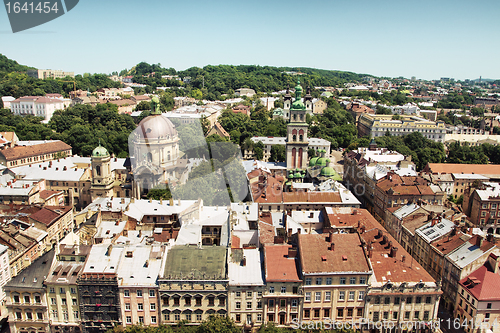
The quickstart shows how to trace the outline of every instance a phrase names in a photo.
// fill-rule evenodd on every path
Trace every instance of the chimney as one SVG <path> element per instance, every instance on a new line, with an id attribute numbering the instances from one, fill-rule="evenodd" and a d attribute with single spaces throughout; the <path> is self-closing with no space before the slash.
<path id="1" fill-rule="evenodd" d="M 363 234 L 365 231 L 365 227 L 363 224 L 360 229 L 360 234 Z"/>
<path id="2" fill-rule="evenodd" d="M 241 266 L 246 266 L 246 258 L 245 255 L 241 261 Z"/>
<path id="3" fill-rule="evenodd" d="M 383 237 L 383 239 L 381 243 L 382 244 L 386 244 L 388 242 L 388 238 L 385 234 Z"/>
<path id="4" fill-rule="evenodd" d="M 334 251 L 334 249 L 335 247 L 333 242 L 331 242 L 330 247 L 330 251 Z"/>
<path id="5" fill-rule="evenodd" d="M 301 228 L 297 229 L 297 233 L 300 234 L 301 234 L 301 229 L 299 229 Z"/>
<path id="6" fill-rule="evenodd" d="M 163 200 L 160 196 L 160 205 L 164 204 L 163 203 Z"/>
<path id="7" fill-rule="evenodd" d="M 377 238 L 381 238 L 383 235 L 383 233 L 381 229 L 379 229 L 378 232 Z"/>
<path id="8" fill-rule="evenodd" d="M 372 258 L 373 252 L 373 247 L 371 241 L 368 246 L 368 258 Z"/>
<path id="9" fill-rule="evenodd" d="M 297 254 L 297 249 L 292 247 L 289 247 L 288 250 L 288 258 L 296 258 Z"/>
<path id="10" fill-rule="evenodd" d="M 406 261 L 406 257 L 404 254 L 402 257 L 402 262 L 404 263 Z"/>
<path id="11" fill-rule="evenodd" d="M 121 198 L 121 204 L 124 204 L 125 202 L 125 198 Z"/>
<path id="12" fill-rule="evenodd" d="M 396 247 L 391 247 L 390 253 L 390 257 L 395 258 L 397 253 L 398 248 Z"/>
<path id="13" fill-rule="evenodd" d="M 64 166 L 63 169 L 63 171 L 67 171 L 67 166 Z"/>
<path id="14" fill-rule="evenodd" d="M 293 229 L 292 228 L 288 228 L 288 238 L 290 239 L 292 237 Z"/>
<path id="15" fill-rule="evenodd" d="M 331 242 L 329 243 L 333 242 L 333 231 L 330 231 L 329 234 L 328 238 L 328 242 Z"/>
<path id="16" fill-rule="evenodd" d="M 173 206 L 174 205 L 173 198 L 170 198 L 169 203 L 170 206 Z"/>
<path id="17" fill-rule="evenodd" d="M 475 245 L 478 247 L 481 247 L 483 243 L 483 237 L 478 235 L 477 234 L 476 243 Z"/>

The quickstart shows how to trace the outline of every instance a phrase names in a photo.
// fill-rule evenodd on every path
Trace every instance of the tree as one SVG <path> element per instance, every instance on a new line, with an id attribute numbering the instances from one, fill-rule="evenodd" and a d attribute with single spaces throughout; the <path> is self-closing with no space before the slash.
<path id="1" fill-rule="evenodd" d="M 169 200 L 168 199 L 172 198 L 172 196 L 169 188 L 168 187 L 164 189 L 160 188 L 154 188 L 149 190 L 147 196 L 148 199 L 151 198 L 155 200 L 165 199 Z"/>
<path id="2" fill-rule="evenodd" d="M 203 94 L 201 90 L 199 89 L 193 89 L 191 92 L 191 97 L 197 100 L 201 100 L 203 98 Z"/>
<path id="3" fill-rule="evenodd" d="M 198 327 L 198 333 L 237 333 L 241 333 L 241 328 L 237 327 L 232 319 L 226 316 L 214 316 L 212 315 Z"/>
<path id="4" fill-rule="evenodd" d="M 269 161 L 276 162 L 285 162 L 286 160 L 286 147 L 283 145 L 273 145 L 271 148 L 270 157 Z"/>

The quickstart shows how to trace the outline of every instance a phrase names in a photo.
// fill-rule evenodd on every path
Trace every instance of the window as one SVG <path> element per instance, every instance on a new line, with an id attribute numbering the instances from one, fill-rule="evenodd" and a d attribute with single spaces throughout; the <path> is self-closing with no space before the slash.
<path id="1" fill-rule="evenodd" d="M 28 320 L 32 320 L 33 319 L 32 314 L 32 313 L 27 311 L 26 314 L 26 319 Z"/>
<path id="2" fill-rule="evenodd" d="M 362 284 L 366 284 L 366 277 L 360 277 L 359 279 L 359 283 Z"/>
<path id="3" fill-rule="evenodd" d="M 398 313 L 399 312 L 395 311 L 393 313 L 393 320 L 397 320 L 398 318 Z"/>
<path id="4" fill-rule="evenodd" d="M 237 301 L 236 304 L 236 309 L 241 309 L 241 302 Z"/>
<path id="5" fill-rule="evenodd" d="M 269 299 L 268 303 L 268 307 L 273 308 L 274 308 L 274 300 L 273 299 Z"/>
<path id="6" fill-rule="evenodd" d="M 321 285 L 322 283 L 322 278 L 316 278 L 316 285 Z"/>
<path id="7" fill-rule="evenodd" d="M 412 297 L 408 297 L 407 296 L 406 301 L 407 304 L 412 303 Z"/>
<path id="8" fill-rule="evenodd" d="M 310 310 L 309 309 L 305 309 L 304 312 L 304 316 L 305 318 L 309 318 L 310 316 Z"/>
<path id="9" fill-rule="evenodd" d="M 354 301 L 355 297 L 355 291 L 349 291 L 349 296 L 348 300 L 350 301 Z"/>
<path id="10" fill-rule="evenodd" d="M 357 315 L 358 317 L 362 317 L 363 315 L 363 309 L 362 308 L 358 308 L 357 311 Z"/>
<path id="11" fill-rule="evenodd" d="M 62 300 L 61 298 L 62 304 L 63 305 L 67 305 L 66 299 L 64 297 Z"/>
<path id="12" fill-rule="evenodd" d="M 202 298 L 200 297 L 196 297 L 196 304 L 197 306 L 201 306 L 202 304 Z"/>
<path id="13" fill-rule="evenodd" d="M 60 294 L 65 294 L 66 292 L 65 288 L 60 288 Z"/>
<path id="14" fill-rule="evenodd" d="M 136 293 L 137 297 L 142 297 L 143 295 L 142 290 L 137 290 Z"/>
<path id="15" fill-rule="evenodd" d="M 54 320 L 58 320 L 58 314 L 57 310 L 52 310 L 52 315 Z"/>
<path id="16" fill-rule="evenodd" d="M 144 323 L 144 317 L 143 316 L 139 316 L 139 323 L 142 323 L 140 324 Z"/>
<path id="17" fill-rule="evenodd" d="M 185 305 L 191 305 L 191 297 L 185 297 Z"/>
<path id="18" fill-rule="evenodd" d="M 37 317 L 37 320 L 43 320 L 43 314 L 42 312 L 38 312 L 36 313 Z M 79 317 L 74 317 L 77 318 Z"/>
<path id="19" fill-rule="evenodd" d="M 320 302 L 321 300 L 321 292 L 315 292 L 315 302 Z"/>
<path id="20" fill-rule="evenodd" d="M 281 287 L 281 292 L 282 294 L 286 293 L 286 287 L 284 286 Z"/>
<path id="21" fill-rule="evenodd" d="M 252 302 L 247 302 L 246 305 L 246 309 L 252 309 Z"/>
<path id="22" fill-rule="evenodd" d="M 410 311 L 406 311 L 405 314 L 405 320 L 409 320 L 410 318 Z"/>
<path id="23" fill-rule="evenodd" d="M 485 315 L 485 319 L 489 319 L 490 317 L 490 313 L 486 313 Z"/>
<path id="24" fill-rule="evenodd" d="M 56 298 L 51 298 L 51 303 L 52 305 L 56 305 L 57 303 L 56 302 Z"/>
<path id="25" fill-rule="evenodd" d="M 328 291 L 326 292 L 325 293 L 325 301 L 330 301 L 331 299 L 331 293 L 332 292 Z"/>
<path id="26" fill-rule="evenodd" d="M 174 320 L 176 321 L 180 321 L 180 314 L 174 314 Z"/>
<path id="27" fill-rule="evenodd" d="M 374 312 L 373 315 L 373 321 L 379 321 L 379 312 Z"/>
<path id="28" fill-rule="evenodd" d="M 219 300 L 219 306 L 225 306 L 225 299 L 224 297 L 220 297 Z"/>
<path id="29" fill-rule="evenodd" d="M 138 309 L 139 311 L 143 311 L 143 303 L 138 303 Z"/>
<path id="30" fill-rule="evenodd" d="M 49 290 L 50 293 L 55 293 L 55 291 L 54 287 L 50 287 Z"/>
<path id="31" fill-rule="evenodd" d="M 241 322 L 241 315 L 240 314 L 236 314 L 236 317 L 235 321 L 237 322 Z"/>
<path id="32" fill-rule="evenodd" d="M 424 320 L 428 320 L 429 318 L 429 311 L 424 311 L 423 321 Z"/>
<path id="33" fill-rule="evenodd" d="M 431 300 L 432 300 L 431 296 L 427 296 L 425 302 L 427 304 L 431 304 Z"/>
<path id="34" fill-rule="evenodd" d="M 487 303 L 487 307 L 485 308 L 490 309 L 492 308 L 492 303 Z"/>
<path id="35" fill-rule="evenodd" d="M 76 288 L 71 287 L 70 289 L 70 293 L 72 294 L 76 294 Z"/>
<path id="36" fill-rule="evenodd" d="M 257 322 L 262 322 L 262 315 L 263 314 L 259 313 L 257 315 Z"/>
<path id="37" fill-rule="evenodd" d="M 125 310 L 130 311 L 131 309 L 130 303 L 125 303 Z"/>
<path id="38" fill-rule="evenodd" d="M 345 285 L 346 283 L 346 278 L 345 277 L 341 277 L 340 279 L 340 283 L 341 285 Z"/>
<path id="39" fill-rule="evenodd" d="M 151 303 L 150 305 L 150 309 L 151 311 L 155 311 L 156 309 L 156 303 Z"/>
<path id="40" fill-rule="evenodd" d="M 252 298 L 253 296 L 253 292 L 251 291 L 247 291 L 246 296 L 248 298 Z M 283 293 L 283 288 L 285 287 L 282 287 L 282 291 Z M 285 289 L 286 291 L 286 288 Z"/>
<path id="41" fill-rule="evenodd" d="M 198 321 L 202 321 L 202 315 L 200 314 L 196 314 L 196 320 Z"/>
<path id="42" fill-rule="evenodd" d="M 156 290 L 152 289 L 150 290 L 149 291 L 149 296 L 151 297 L 155 297 L 155 291 Z"/>
<path id="43" fill-rule="evenodd" d="M 31 296 L 28 295 L 24 296 L 24 303 L 30 303 L 30 297 Z"/>
<path id="44" fill-rule="evenodd" d="M 262 297 L 262 291 L 258 291 L 257 294 L 258 297 Z M 295 286 L 294 288 L 296 288 Z"/>
<path id="45" fill-rule="evenodd" d="M 345 299 L 345 291 L 340 291 L 339 294 L 339 300 L 344 301 Z"/>
<path id="46" fill-rule="evenodd" d="M 312 279 L 310 278 L 306 278 L 305 281 L 305 285 L 311 285 L 312 283 Z"/>
<path id="47" fill-rule="evenodd" d="M 358 300 L 360 300 L 360 301 L 364 299 L 364 293 L 366 292 L 362 291 L 359 291 L 358 296 Z"/>
<path id="48" fill-rule="evenodd" d="M 384 304 L 390 304 L 390 297 L 385 297 L 384 300 Z"/>
<path id="49" fill-rule="evenodd" d="M 180 304 L 180 297 L 174 297 L 174 306 L 179 306 Z"/>
<path id="50" fill-rule="evenodd" d="M 257 309 L 262 309 L 262 301 L 258 301 L 257 304 Z"/>
<path id="51" fill-rule="evenodd" d="M 130 294 L 129 290 L 124 290 L 124 295 L 125 297 L 129 297 L 130 295 Z"/>
<path id="52" fill-rule="evenodd" d="M 157 317 L 155 316 L 151 316 L 151 323 L 156 324 L 157 322 Z"/>
<path id="53" fill-rule="evenodd" d="M 22 319 L 22 313 L 20 312 L 16 312 L 16 319 L 20 319 L 18 320 Z"/>
<path id="54" fill-rule="evenodd" d="M 272 294 L 274 293 L 274 288 L 272 285 L 269 290 L 269 293 Z"/>
<path id="55" fill-rule="evenodd" d="M 305 300 L 306 302 L 310 302 L 311 300 L 311 292 L 306 292 L 305 295 Z"/>
<path id="56" fill-rule="evenodd" d="M 235 297 L 240 298 L 241 296 L 241 292 L 240 291 L 236 291 L 235 293 Z"/>
<path id="57" fill-rule="evenodd" d="M 389 312 L 388 311 L 384 311 L 383 314 L 383 319 L 386 320 L 389 318 Z"/>
<path id="58" fill-rule="evenodd" d="M 14 303 L 20 303 L 20 297 L 18 295 L 14 295 L 13 297 L 14 301 Z"/>
<path id="59" fill-rule="evenodd" d="M 326 278 L 326 283 L 327 285 L 331 285 L 332 283 L 332 278 Z"/>
<path id="60" fill-rule="evenodd" d="M 73 298 L 72 301 L 72 305 L 78 305 L 77 299 L 75 298 Z"/>
<path id="61" fill-rule="evenodd" d="M 378 304 L 376 305 L 380 304 L 380 297 L 378 296 L 374 298 L 374 304 Z"/>
<path id="62" fill-rule="evenodd" d="M 191 321 L 192 319 L 192 318 L 191 314 L 187 313 L 189 314 L 186 314 L 186 319 L 187 321 Z"/>
<path id="63" fill-rule="evenodd" d="M 420 304 L 421 302 L 421 296 L 417 296 L 415 302 L 416 304 Z"/>
<path id="64" fill-rule="evenodd" d="M 419 311 L 415 311 L 414 314 L 414 318 L 415 320 L 419 319 Z"/>
<path id="65" fill-rule="evenodd" d="M 399 305 L 400 303 L 400 297 L 395 297 L 394 299 L 394 303 L 395 305 Z"/>
<path id="66" fill-rule="evenodd" d="M 350 280 L 350 284 L 356 284 L 356 277 L 351 277 Z"/>

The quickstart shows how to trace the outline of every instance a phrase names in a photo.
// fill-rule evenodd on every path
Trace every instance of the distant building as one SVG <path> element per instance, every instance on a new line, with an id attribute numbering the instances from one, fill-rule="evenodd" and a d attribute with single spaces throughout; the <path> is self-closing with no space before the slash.
<path id="1" fill-rule="evenodd" d="M 45 79 L 50 78 L 54 79 L 59 78 L 64 78 L 68 76 L 74 78 L 74 72 L 67 72 L 60 70 L 53 70 L 49 69 L 43 70 L 40 69 L 36 70 L 28 70 L 27 73 L 28 76 L 39 79 Z"/>
<path id="2" fill-rule="evenodd" d="M 208 131 L 206 135 L 207 137 L 211 135 L 218 135 L 223 138 L 230 139 L 230 136 L 222 126 L 219 122 L 216 122 L 212 128 Z"/>
<path id="3" fill-rule="evenodd" d="M 36 96 L 24 96 L 10 102 L 10 108 L 13 114 L 23 116 L 27 115 L 31 115 L 44 118 L 44 122 L 48 122 L 51 118 L 53 114 L 56 110 L 63 110 L 71 104 L 71 100 L 60 97 Z"/>
<path id="4" fill-rule="evenodd" d="M 240 88 L 235 90 L 235 95 L 238 96 L 242 96 L 253 97 L 251 96 L 255 95 L 255 90 L 247 88 Z"/>
<path id="5" fill-rule="evenodd" d="M 72 155 L 72 147 L 59 140 L 45 142 L 34 145 L 18 146 L 11 148 L 0 150 L 0 164 L 10 168 L 33 164 L 34 163 L 53 160 L 62 157 Z"/>
<path id="6" fill-rule="evenodd" d="M 446 130 L 444 122 L 441 121 L 433 122 L 420 117 L 404 115 L 398 116 L 402 119 L 392 119 L 394 115 L 374 115 L 364 114 L 360 116 L 358 123 L 358 136 L 360 137 L 367 136 L 372 138 L 384 136 L 388 132 L 394 136 L 400 136 L 409 134 L 415 132 L 419 132 L 426 138 L 438 142 L 444 142 L 445 138 Z"/>
<path id="7" fill-rule="evenodd" d="M 15 98 L 11 96 L 2 96 L 1 99 L 3 104 L 3 108 L 6 109 L 10 109 L 11 107 L 11 102 L 15 100 Z"/>

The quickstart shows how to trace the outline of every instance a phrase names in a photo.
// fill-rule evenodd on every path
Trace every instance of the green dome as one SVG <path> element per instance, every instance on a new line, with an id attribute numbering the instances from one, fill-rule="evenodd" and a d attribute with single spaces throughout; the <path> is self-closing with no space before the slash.
<path id="1" fill-rule="evenodd" d="M 316 163 L 319 157 L 313 157 L 309 162 L 309 166 L 311 167 L 315 166 Z"/>
<path id="2" fill-rule="evenodd" d="M 316 162 L 316 166 L 327 166 L 327 163 L 329 163 L 329 160 L 323 157 L 319 158 Z"/>
<path id="3" fill-rule="evenodd" d="M 296 172 L 294 176 L 296 178 L 302 178 L 302 174 L 300 172 Z"/>
<path id="4" fill-rule="evenodd" d="M 99 146 L 94 149 L 92 153 L 92 157 L 104 157 L 109 156 L 109 154 L 106 148 L 102 147 L 99 143 Z"/>
<path id="5" fill-rule="evenodd" d="M 331 167 L 324 167 L 321 171 L 321 176 L 330 177 L 335 176 L 336 174 L 335 170 Z"/>

